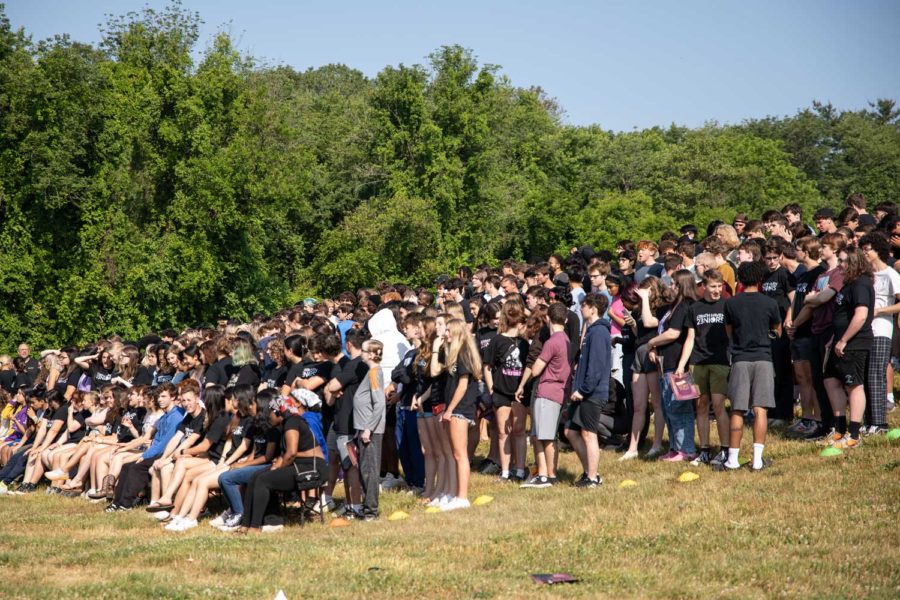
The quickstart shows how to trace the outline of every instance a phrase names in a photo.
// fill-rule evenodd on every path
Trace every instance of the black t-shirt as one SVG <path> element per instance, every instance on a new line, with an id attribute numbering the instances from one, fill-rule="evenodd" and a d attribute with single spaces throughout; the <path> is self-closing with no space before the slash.
<path id="1" fill-rule="evenodd" d="M 690 306 L 687 317 L 686 326 L 695 329 L 694 347 L 689 361 L 693 365 L 729 365 L 728 348 L 729 342 L 725 326 L 725 299 L 711 302 L 701 299 Z"/>
<path id="2" fill-rule="evenodd" d="M 232 446 L 227 456 L 231 456 L 243 443 L 245 439 L 253 439 L 255 429 L 254 425 L 255 417 L 251 416 L 247 416 L 239 418 L 237 423 L 232 429 L 231 434 Z"/>
<path id="3" fill-rule="evenodd" d="M 189 413 L 185 414 L 181 423 L 178 428 L 184 435 L 184 439 L 195 433 L 199 435 L 198 441 L 202 438 L 205 432 L 206 409 L 201 409 L 197 416 L 193 416 Z"/>
<path id="4" fill-rule="evenodd" d="M 329 361 L 318 362 L 310 361 L 303 361 L 300 366 L 302 367 L 299 374 L 300 379 L 307 380 L 317 377 L 322 378 L 323 383 L 311 391 L 313 391 L 323 398 L 324 391 L 324 387 L 332 376 L 334 369 L 334 364 Z"/>
<path id="5" fill-rule="evenodd" d="M 221 412 L 216 417 L 214 421 L 210 424 L 205 436 L 205 439 L 211 443 L 207 452 L 209 459 L 216 462 L 221 458 L 227 439 L 227 429 L 232 417 L 231 413 Z"/>
<path id="6" fill-rule="evenodd" d="M 153 382 L 153 375 L 150 370 L 150 369 L 142 365 L 138 367 L 138 369 L 135 375 L 130 383 L 133 385 L 151 385 Z"/>
<path id="7" fill-rule="evenodd" d="M 861 276 L 851 283 L 845 284 L 841 291 L 836 294 L 834 302 L 835 306 L 833 314 L 834 339 L 837 344 L 848 328 L 857 307 L 863 306 L 868 308 L 866 320 L 861 328 L 847 343 L 845 350 L 866 350 L 871 348 L 874 342 L 872 324 L 874 309 L 875 294 L 872 279 L 866 276 Z"/>
<path id="8" fill-rule="evenodd" d="M 637 324 L 637 331 L 635 343 L 636 348 L 645 344 L 658 335 L 658 326 L 650 327 L 645 327 L 641 315 L 641 308 L 639 307 L 631 313 Z M 659 321 L 665 316 L 669 309 L 669 305 L 664 305 L 653 311 L 655 318 Z"/>
<path id="9" fill-rule="evenodd" d="M 303 452 L 313 449 L 316 445 L 316 441 L 313 433 L 305 419 L 301 416 L 297 415 L 292 415 L 285 420 L 283 425 L 284 433 L 282 440 L 282 447 L 284 447 L 287 431 L 296 430 L 299 435 L 297 452 Z"/>
<path id="10" fill-rule="evenodd" d="M 129 408 L 126 412 L 122 414 L 117 424 L 115 432 L 119 443 L 126 443 L 131 441 L 135 438 L 131 431 L 122 421 L 129 420 L 139 434 L 142 430 L 143 421 L 147 413 L 146 407 L 138 407 L 136 408 Z"/>
<path id="11" fill-rule="evenodd" d="M 230 380 L 237 375 L 239 369 L 233 365 L 232 358 L 229 356 L 215 362 L 206 372 L 204 385 L 215 384 L 227 387 L 235 384 Z"/>
<path id="12" fill-rule="evenodd" d="M 90 365 L 91 387 L 92 390 L 97 391 L 103 386 L 109 384 L 114 376 L 114 372 L 113 369 L 107 369 L 100 364 L 95 362 Z"/>
<path id="13" fill-rule="evenodd" d="M 264 375 L 268 388 L 279 390 L 285 384 L 287 375 L 287 367 L 284 365 L 280 366 L 274 366 Z"/>
<path id="14" fill-rule="evenodd" d="M 670 317 L 663 324 L 663 330 L 674 329 L 680 331 L 679 337 L 674 341 L 658 348 L 657 351 L 658 355 L 662 361 L 664 371 L 674 371 L 678 365 L 687 335 L 689 310 L 693 303 L 690 299 L 686 299 L 681 302 L 673 309 Z"/>
<path id="15" fill-rule="evenodd" d="M 274 443 L 280 449 L 282 436 L 280 428 L 276 427 L 267 427 L 264 431 L 254 430 L 255 434 L 253 438 L 253 458 L 255 458 L 266 455 L 267 448 L 269 443 Z"/>
<path id="16" fill-rule="evenodd" d="M 782 322 L 777 303 L 772 299 L 759 292 L 743 292 L 725 301 L 725 313 L 726 323 L 732 326 L 732 362 L 749 361 L 772 361 L 770 330 Z"/>
<path id="17" fill-rule="evenodd" d="M 32 383 L 36 380 L 40 372 L 40 365 L 38 361 L 33 357 L 29 357 L 25 364 L 24 369 L 29 378 Z"/>
<path id="18" fill-rule="evenodd" d="M 511 338 L 502 334 L 494 337 L 491 341 L 485 354 L 485 364 L 491 369 L 493 382 L 493 392 L 512 397 L 517 390 L 523 374 L 525 360 L 528 353 L 528 342 L 519 337 Z"/>
<path id="19" fill-rule="evenodd" d="M 797 277 L 795 291 L 794 302 L 792 308 L 792 317 L 795 319 L 799 314 L 803 306 L 807 294 L 815 289 L 815 282 L 818 278 L 826 269 L 818 264 L 816 267 L 803 273 Z M 808 320 L 795 330 L 794 335 L 794 339 L 809 337 L 812 335 L 812 319 L 806 319 Z"/>
<path id="20" fill-rule="evenodd" d="M 55 421 L 61 421 L 62 425 L 56 435 L 51 441 L 51 443 L 56 442 L 63 434 L 67 430 L 68 413 L 69 403 L 64 403 L 54 412 L 47 424 L 48 433 L 53 426 Z"/>
<path id="21" fill-rule="evenodd" d="M 402 407 L 410 407 L 416 391 L 416 383 L 414 373 L 414 364 L 416 359 L 417 349 L 412 346 L 406 353 L 399 364 L 392 370 L 391 377 L 391 381 L 396 384 L 399 391 L 399 402 Z"/>
<path id="22" fill-rule="evenodd" d="M 261 374 L 258 365 L 252 363 L 241 366 L 237 374 L 237 378 L 234 385 L 239 385 L 246 384 L 251 386 L 255 390 L 258 388 L 261 380 Z"/>
<path id="23" fill-rule="evenodd" d="M 783 321 L 790 307 L 790 300 L 787 295 L 795 289 L 796 281 L 793 276 L 784 267 L 780 267 L 774 271 L 768 273 L 761 287 L 760 291 L 769 297 L 775 300 L 778 305 L 782 320 Z"/>
<path id="24" fill-rule="evenodd" d="M 571 347 L 575 348 L 579 347 L 581 339 L 581 321 L 578 315 L 573 311 L 569 309 L 564 329 L 565 333 L 569 339 Z"/>
<path id="25" fill-rule="evenodd" d="M 157 370 L 154 376 L 155 385 L 160 385 L 164 383 L 171 383 L 173 380 L 176 373 L 175 369 L 170 369 L 166 372 Z"/>
<path id="26" fill-rule="evenodd" d="M 118 417 L 113 420 L 104 422 L 100 431 L 101 435 L 106 436 L 112 435 L 117 432 L 120 426 L 121 418 L 122 417 Z"/>
<path id="27" fill-rule="evenodd" d="M 71 372 L 67 378 L 66 383 L 67 389 L 69 386 L 74 387 L 77 391 L 78 384 L 84 371 L 80 368 L 76 368 Z"/>
<path id="28" fill-rule="evenodd" d="M 15 384 L 16 382 L 17 374 L 15 370 L 9 369 L 11 370 L 4 370 L 0 371 L 0 387 L 8 393 L 13 394 L 16 388 Z"/>
<path id="29" fill-rule="evenodd" d="M 478 386 L 473 373 L 465 365 L 461 359 L 457 359 L 456 364 L 447 371 L 447 379 L 444 391 L 444 401 L 448 408 L 457 389 L 461 377 L 468 375 L 468 383 L 463 397 L 453 412 L 453 414 L 458 414 L 474 421 Z"/>
<path id="30" fill-rule="evenodd" d="M 488 327 L 482 327 L 476 334 L 476 342 L 478 346 L 483 364 L 487 362 L 487 349 L 492 339 L 496 337 L 498 333 L 496 329 Z"/>
<path id="31" fill-rule="evenodd" d="M 291 364 L 287 369 L 284 384 L 292 388 L 295 380 L 302 377 L 303 370 L 308 361 L 304 359 L 299 362 Z"/>
<path id="32" fill-rule="evenodd" d="M 370 371 L 360 355 L 359 356 L 348 361 L 335 377 L 342 386 L 342 394 L 335 400 L 334 411 L 334 432 L 344 435 L 350 435 L 353 431 L 353 397 L 358 387 Z"/>
<path id="33" fill-rule="evenodd" d="M 85 421 L 91 414 L 89 410 L 83 409 L 73 414 L 73 419 L 79 423 L 80 423 L 80 427 L 76 430 L 72 432 L 69 432 L 67 443 L 78 443 L 85 437 L 88 431 Z"/>

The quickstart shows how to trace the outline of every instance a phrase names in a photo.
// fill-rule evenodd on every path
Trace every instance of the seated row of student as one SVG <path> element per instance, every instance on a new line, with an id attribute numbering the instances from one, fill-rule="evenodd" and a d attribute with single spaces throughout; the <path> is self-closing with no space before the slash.
<path id="1" fill-rule="evenodd" d="M 5 493 L 6 486 L 22 476 L 26 468 L 29 457 L 29 451 L 33 448 L 39 432 L 43 436 L 46 430 L 44 418 L 48 413 L 49 404 L 44 388 L 40 387 L 27 389 L 20 387 L 13 400 L 16 405 L 25 407 L 25 419 L 24 423 L 18 418 L 22 412 L 21 408 L 15 412 L 17 425 L 14 425 L 13 430 L 3 441 L 3 466 L 0 470 L 0 493 Z M 57 409 L 61 403 L 62 397 L 60 393 L 53 396 Z M 24 486 L 28 489 L 32 486 Z"/>

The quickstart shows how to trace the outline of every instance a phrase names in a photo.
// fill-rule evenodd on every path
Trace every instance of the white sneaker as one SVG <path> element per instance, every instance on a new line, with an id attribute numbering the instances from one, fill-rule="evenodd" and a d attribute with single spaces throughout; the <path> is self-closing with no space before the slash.
<path id="1" fill-rule="evenodd" d="M 440 504 L 441 500 L 444 496 L 438 496 L 436 497 L 426 504 L 426 507 L 438 507 Z"/>
<path id="2" fill-rule="evenodd" d="M 171 513 L 167 511 L 159 511 L 161 512 L 151 513 L 152 517 L 159 521 L 165 520 Z M 172 520 L 180 519 L 180 517 L 176 517 Z"/>
<path id="3" fill-rule="evenodd" d="M 406 482 L 402 478 L 396 477 L 393 474 L 389 473 L 381 482 L 382 489 L 387 490 L 398 489 L 396 488 L 406 487 Z"/>
<path id="4" fill-rule="evenodd" d="M 165 527 L 166 530 L 171 531 L 182 532 L 197 527 L 198 523 L 196 520 L 187 518 L 176 517 L 177 521 L 175 519 Z"/>
<path id="5" fill-rule="evenodd" d="M 8 489 L 7 485 L 1 482 L 0 483 L 0 495 L 4 495 L 8 493 Z"/>
<path id="6" fill-rule="evenodd" d="M 448 494 L 444 494 L 446 495 L 441 496 L 438 506 L 443 510 L 445 506 L 453 501 L 455 497 Z"/>
<path id="7" fill-rule="evenodd" d="M 213 527 L 218 527 L 224 524 L 227 519 L 231 514 L 231 510 L 227 509 L 215 518 L 209 521 L 209 525 Z"/>
<path id="8" fill-rule="evenodd" d="M 443 512 L 447 512 L 460 509 L 465 509 L 470 507 L 470 503 L 467 499 L 463 498 L 454 498 L 447 503 L 441 506 L 440 509 Z"/>
<path id="9" fill-rule="evenodd" d="M 51 471 L 44 474 L 47 479 L 53 481 L 60 480 L 64 480 L 68 478 L 68 473 L 58 469 L 56 469 Z"/>
<path id="10" fill-rule="evenodd" d="M 280 531 L 284 529 L 283 523 L 278 525 L 263 525 L 261 529 L 262 533 L 271 533 Z"/>
<path id="11" fill-rule="evenodd" d="M 636 451 L 626 451 L 618 460 L 619 462 L 623 462 L 639 458 L 639 453 Z"/>

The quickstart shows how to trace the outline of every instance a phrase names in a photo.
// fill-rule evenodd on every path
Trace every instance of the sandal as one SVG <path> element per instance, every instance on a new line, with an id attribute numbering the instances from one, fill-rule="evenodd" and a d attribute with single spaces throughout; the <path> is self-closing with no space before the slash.
<path id="1" fill-rule="evenodd" d="M 78 479 L 70 480 L 70 483 L 62 485 L 62 490 L 70 491 L 79 490 L 79 491 L 83 490 L 83 482 Z"/>
<path id="2" fill-rule="evenodd" d="M 156 503 L 152 503 L 145 508 L 147 512 L 153 513 L 165 511 L 171 511 L 174 507 L 174 503 L 168 503 L 164 504 Z"/>

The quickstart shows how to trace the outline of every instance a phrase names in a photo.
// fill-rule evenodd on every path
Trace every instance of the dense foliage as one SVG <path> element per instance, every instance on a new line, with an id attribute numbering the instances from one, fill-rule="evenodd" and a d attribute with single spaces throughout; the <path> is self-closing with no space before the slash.
<path id="1" fill-rule="evenodd" d="M 216 36 L 199 62 L 191 59 L 198 42 L 199 17 L 175 3 L 159 13 L 149 9 L 108 21 L 98 48 L 61 36 L 35 43 L 0 12 L 0 349 L 26 339 L 41 344 L 88 340 L 113 331 L 132 336 L 152 328 L 210 322 L 222 313 L 242 317 L 283 306 L 311 293 L 327 293 L 385 279 L 422 284 L 460 264 L 511 257 L 525 259 L 586 242 L 607 248 L 619 237 L 653 236 L 688 221 L 699 223 L 797 201 L 807 209 L 825 204 L 836 206 L 847 193 L 858 190 L 873 200 L 897 199 L 900 188 L 900 122 L 893 101 L 880 100 L 864 111 L 842 112 L 818 103 L 794 116 L 695 129 L 672 127 L 617 134 L 599 128 L 564 125 L 560 108 L 539 89 L 517 89 L 496 66 L 478 64 L 469 50 L 452 45 L 433 52 L 426 66 L 388 66 L 372 80 L 344 65 L 331 65 L 304 72 L 258 65 L 236 51 L 226 34 Z"/>

